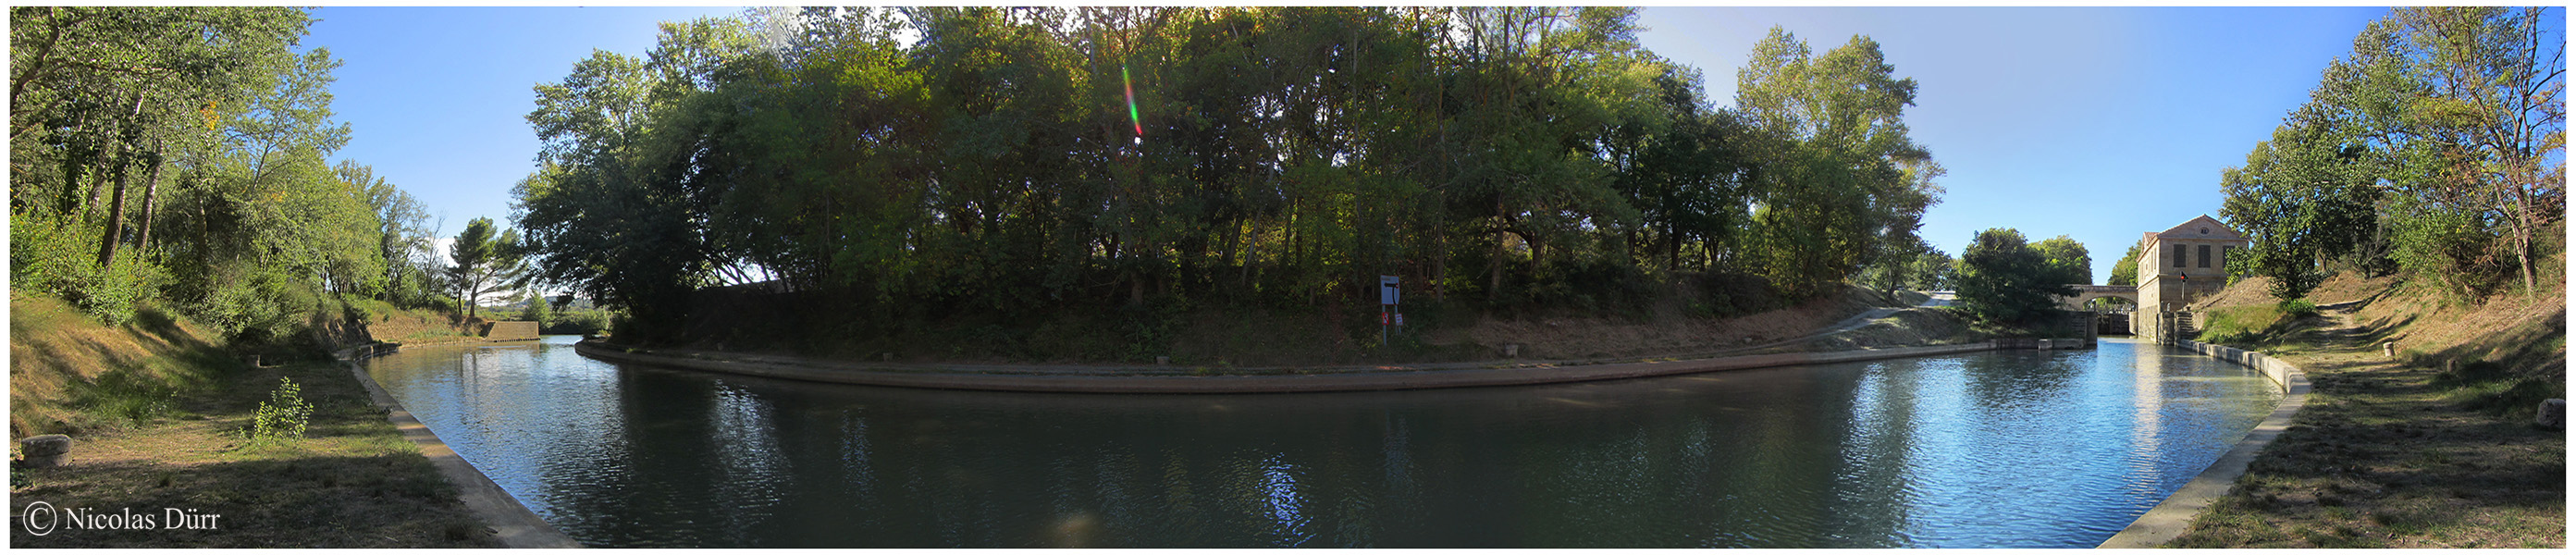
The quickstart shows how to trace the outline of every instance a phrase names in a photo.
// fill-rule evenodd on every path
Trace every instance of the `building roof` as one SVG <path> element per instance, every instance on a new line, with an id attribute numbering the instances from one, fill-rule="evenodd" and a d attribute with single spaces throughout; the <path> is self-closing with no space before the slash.
<path id="1" fill-rule="evenodd" d="M 2147 233 L 2147 239 L 2162 238 L 2230 240 L 2247 240 L 2242 234 L 2209 216 L 2204 214 L 2160 233 Z"/>

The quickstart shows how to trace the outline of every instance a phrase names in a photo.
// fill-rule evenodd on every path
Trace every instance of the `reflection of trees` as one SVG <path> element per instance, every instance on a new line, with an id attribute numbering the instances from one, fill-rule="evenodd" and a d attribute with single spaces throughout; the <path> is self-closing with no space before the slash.
<path id="1" fill-rule="evenodd" d="M 630 367 L 591 374 L 491 370 L 509 359 L 446 359 L 480 374 L 555 385 L 511 389 L 487 380 L 472 408 L 560 417 L 535 429 L 500 430 L 546 460 L 524 464 L 539 485 L 504 483 L 515 492 L 542 491 L 544 513 L 577 537 L 608 544 L 791 547 L 1085 546 L 1144 547 L 1869 546 L 1937 522 L 1977 522 L 1980 480 L 2033 480 L 1996 464 L 1995 455 L 2066 457 L 2024 437 L 2035 420 L 1997 407 L 2032 407 L 2027 387 L 2093 394 L 2082 370 L 2018 368 L 2009 353 L 1555 386 L 1315 395 L 1163 396 L 1056 395 L 891 389 L 762 380 Z M 2129 411 L 2047 406 L 2130 420 Z"/>

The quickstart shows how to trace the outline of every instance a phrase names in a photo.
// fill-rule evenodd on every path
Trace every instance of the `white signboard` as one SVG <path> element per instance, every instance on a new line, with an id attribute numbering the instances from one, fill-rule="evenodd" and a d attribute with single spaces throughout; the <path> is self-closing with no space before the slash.
<path id="1" fill-rule="evenodd" d="M 1398 277 L 1382 275 L 1380 279 L 1381 291 L 1381 305 L 1394 305 L 1399 304 L 1400 290 Z"/>

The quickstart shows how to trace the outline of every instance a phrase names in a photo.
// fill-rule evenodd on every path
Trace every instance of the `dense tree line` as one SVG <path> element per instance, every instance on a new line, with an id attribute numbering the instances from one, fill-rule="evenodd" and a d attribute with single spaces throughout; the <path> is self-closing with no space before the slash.
<path id="1" fill-rule="evenodd" d="M 2270 140 L 2256 145 L 2244 165 L 2223 173 L 2224 217 L 2253 240 L 2249 253 L 2233 271 L 2273 277 L 2275 295 L 2285 301 L 2306 295 L 2334 264 L 2379 274 L 2399 270 L 2461 296 L 2474 299 L 2517 283 L 2526 292 L 2537 286 L 2535 234 L 2564 217 L 2565 46 L 2562 29 L 2543 29 L 2546 22 L 2564 20 L 2559 8 L 2447 7 L 2398 9 L 2357 36 L 2351 54 L 2330 64 L 2307 103 L 2292 111 Z"/>
<path id="2" fill-rule="evenodd" d="M 527 117 L 545 143 L 540 169 L 519 185 L 517 218 L 538 276 L 630 310 L 638 334 L 667 339 L 696 287 L 773 280 L 787 290 L 831 293 L 863 307 L 930 306 L 1009 311 L 1088 303 L 1136 305 L 1189 302 L 1307 305 L 1363 301 L 1381 274 L 1401 275 L 1414 297 L 1508 306 L 1554 303 L 1689 273 L 1752 273 L 1793 298 L 1828 293 L 1871 264 L 1908 265 L 1926 249 L 1914 234 L 1924 208 L 1937 201 L 1940 167 L 1907 136 L 1901 115 L 1915 95 L 1865 36 L 1820 55 L 1776 28 L 1739 73 L 1741 109 L 1718 109 L 1701 94 L 1700 73 L 1637 47 L 1633 10 L 1615 8 L 925 9 L 868 10 L 817 8 L 663 24 L 660 44 L 641 58 L 599 51 L 560 81 L 537 87 L 539 108 Z"/>
<path id="3" fill-rule="evenodd" d="M 11 277 L 14 290 L 62 296 L 107 321 L 124 322 L 143 304 L 160 303 L 182 311 L 236 340 L 293 339 L 328 296 L 357 295 L 424 304 L 443 294 L 430 253 L 432 231 L 421 204 L 362 165 L 326 161 L 349 137 L 349 128 L 331 119 L 330 73 L 339 63 L 324 49 L 294 52 L 312 18 L 299 9 L 204 7 L 30 7 L 11 7 Z"/>
<path id="4" fill-rule="evenodd" d="M 2011 324 L 2031 323 L 2056 310 L 2061 298 L 2078 294 L 2071 285 L 2091 283 L 2091 260 L 2085 247 L 2065 235 L 2032 244 L 2018 229 L 1994 228 L 1979 232 L 1962 252 L 1954 281 L 1958 300 L 1965 311 L 1984 321 Z"/>

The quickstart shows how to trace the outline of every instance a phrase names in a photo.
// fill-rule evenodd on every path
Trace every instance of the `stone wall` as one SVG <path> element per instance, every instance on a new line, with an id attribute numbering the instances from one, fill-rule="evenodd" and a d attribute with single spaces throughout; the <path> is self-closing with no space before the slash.
<path id="1" fill-rule="evenodd" d="M 537 322 L 529 321 L 500 321 L 489 323 L 483 327 L 482 334 L 486 340 L 495 341 L 505 341 L 534 340 L 539 338 L 539 326 Z"/>

